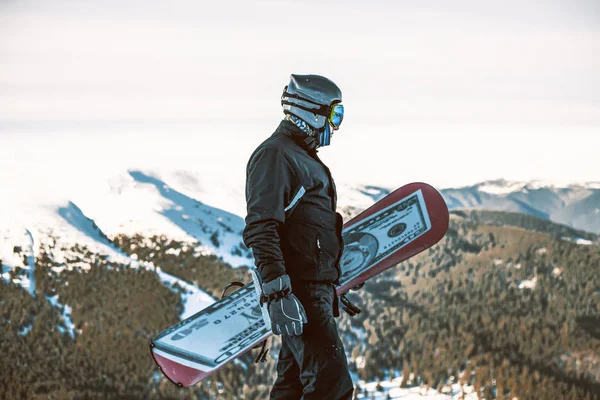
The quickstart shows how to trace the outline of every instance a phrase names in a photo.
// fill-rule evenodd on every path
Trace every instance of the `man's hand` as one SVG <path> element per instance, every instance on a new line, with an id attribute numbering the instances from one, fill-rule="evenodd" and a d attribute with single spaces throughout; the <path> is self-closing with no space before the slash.
<path id="1" fill-rule="evenodd" d="M 292 294 L 291 282 L 288 275 L 282 275 L 262 285 L 264 299 L 268 302 L 268 308 L 272 326 L 272 330 L 275 335 L 287 334 L 291 336 L 301 335 L 303 332 L 303 324 L 307 322 L 307 319 L 304 308 L 296 296 Z"/>

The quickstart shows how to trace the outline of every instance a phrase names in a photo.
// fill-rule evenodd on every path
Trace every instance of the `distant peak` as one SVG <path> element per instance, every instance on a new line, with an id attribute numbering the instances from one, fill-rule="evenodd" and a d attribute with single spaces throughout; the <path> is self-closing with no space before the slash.
<path id="1" fill-rule="evenodd" d="M 527 184 L 523 182 L 508 181 L 504 179 L 497 179 L 495 180 L 485 181 L 478 184 L 474 185 L 474 188 L 482 192 L 499 195 L 500 194 L 506 194 L 522 190 Z"/>
<path id="2" fill-rule="evenodd" d="M 594 182 L 574 183 L 566 185 L 562 185 L 546 180 L 512 181 L 501 178 L 499 179 L 489 180 L 481 182 L 469 186 L 455 187 L 449 189 L 459 190 L 466 189 L 474 189 L 481 192 L 498 195 L 508 194 L 518 192 L 525 192 L 542 189 L 561 189 L 565 188 L 570 189 L 600 189 L 600 182 Z"/>

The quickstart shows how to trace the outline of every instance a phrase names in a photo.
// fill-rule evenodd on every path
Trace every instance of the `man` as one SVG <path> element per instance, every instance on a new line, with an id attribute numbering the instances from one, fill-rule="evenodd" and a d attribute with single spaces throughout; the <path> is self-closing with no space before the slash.
<path id="1" fill-rule="evenodd" d="M 291 80 L 284 90 L 281 101 L 285 117 L 275 132 L 256 149 L 248 161 L 246 190 L 247 210 L 246 225 L 243 235 L 246 246 L 252 249 L 256 265 L 262 279 L 262 302 L 267 304 L 273 333 L 283 337 L 277 367 L 277 377 L 271 392 L 272 399 L 312 399 L 327 400 L 352 399 L 353 386 L 347 365 L 344 348 L 340 339 L 334 317 L 339 316 L 338 303 L 334 285 L 340 278 L 339 262 L 342 250 L 342 216 L 336 212 L 336 190 L 329 170 L 317 156 L 317 148 L 329 145 L 333 132 L 339 128 L 343 118 L 341 90 L 329 79 L 316 75 L 291 75 Z"/>

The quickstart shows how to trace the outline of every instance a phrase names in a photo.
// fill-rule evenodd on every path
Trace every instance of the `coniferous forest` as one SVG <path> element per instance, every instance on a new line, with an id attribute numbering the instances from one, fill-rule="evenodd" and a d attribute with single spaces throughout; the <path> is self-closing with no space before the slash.
<path id="1" fill-rule="evenodd" d="M 386 381 L 403 375 L 402 386 L 425 386 L 442 392 L 453 382 L 472 387 L 480 399 L 600 399 L 600 247 L 596 236 L 530 217 L 507 213 L 454 211 L 447 236 L 437 245 L 368 281 L 363 288 L 348 297 L 363 310 L 357 317 L 342 316 L 338 321 L 353 376 L 366 381 Z M 179 389 L 162 377 L 149 355 L 148 339 L 178 321 L 183 308 L 180 293 L 185 288 L 165 286 L 153 269 L 116 263 L 79 245 L 69 249 L 70 257 L 55 257 L 62 250 L 47 244 L 39 249 L 35 261 L 35 297 L 18 285 L 0 279 L 0 398 L 62 399 L 67 398 L 179 398 L 266 399 L 273 378 L 278 342 L 272 339 L 271 357 L 264 364 L 254 364 L 252 354 L 246 355 L 195 387 Z M 203 289 L 217 299 L 228 281 L 249 281 L 245 268 L 232 268 L 216 257 L 196 254 L 193 246 L 164 237 L 116 236 L 111 242 L 124 252 Z M 577 244 L 572 238 L 578 236 L 595 242 L 590 245 Z"/>

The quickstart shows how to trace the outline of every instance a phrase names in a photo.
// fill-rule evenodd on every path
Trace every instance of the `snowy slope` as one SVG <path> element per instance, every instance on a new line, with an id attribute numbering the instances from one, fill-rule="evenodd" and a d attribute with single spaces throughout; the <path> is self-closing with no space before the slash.
<path id="1" fill-rule="evenodd" d="M 185 318 L 210 305 L 215 300 L 199 288 L 162 271 L 151 263 L 140 262 L 119 250 L 112 244 L 107 236 L 92 219 L 85 215 L 81 209 L 71 201 L 63 206 L 45 206 L 38 209 L 34 221 L 32 215 L 21 220 L 28 225 L 17 224 L 13 215 L 11 222 L 6 217 L 3 226 L 0 230 L 0 260 L 2 260 L 2 279 L 21 285 L 35 297 L 35 283 L 33 276 L 35 261 L 35 252 L 39 247 L 54 248 L 49 254 L 58 263 L 63 265 L 54 268 L 56 273 L 65 268 L 78 268 L 82 270 L 90 268 L 85 259 L 77 263 L 69 262 L 67 266 L 66 260 L 77 258 L 78 254 L 70 251 L 71 245 L 78 244 L 87 247 L 91 252 L 108 256 L 109 261 L 130 265 L 133 268 L 144 268 L 156 272 L 163 283 L 181 295 L 184 309 L 180 317 Z M 75 333 L 70 316 L 71 306 L 61 303 L 57 296 L 47 297 L 48 302 L 61 312 L 64 326 L 59 326 L 60 330 L 74 337 Z"/>
<path id="2" fill-rule="evenodd" d="M 3 261 L 2 274 L 18 265 L 29 272 L 21 274 L 22 284 L 34 294 L 33 267 L 31 262 L 22 262 L 23 257 L 32 257 L 36 247 L 45 240 L 50 231 L 64 243 L 83 243 L 104 253 L 111 251 L 108 238 L 119 234 L 166 235 L 171 238 L 200 245 L 199 251 L 205 254 L 215 254 L 234 267 L 252 264 L 251 253 L 242 245 L 241 234 L 244 226 L 245 202 L 242 182 L 226 180 L 215 175 L 189 171 L 151 171 L 129 170 L 94 181 L 91 177 L 80 190 L 41 185 L 33 193 L 30 185 L 15 187 L 11 195 L 0 198 L 0 257 Z M 461 188 L 442 189 L 442 193 L 450 208 L 480 208 L 521 212 L 594 231 L 600 230 L 600 184 L 594 183 L 558 188 L 539 182 L 512 182 L 497 180 Z M 338 182 L 338 207 L 346 217 L 357 213 L 389 193 L 392 189 L 361 185 L 353 185 Z M 14 254 L 14 247 L 19 247 L 22 251 Z"/>
<path id="3" fill-rule="evenodd" d="M 2 260 L 2 268 L 1 273 L 3 279 L 8 280 L 10 272 L 19 266 L 21 273 L 14 277 L 13 281 L 19 284 L 28 291 L 33 296 L 35 296 L 35 280 L 34 276 L 35 266 L 35 254 L 37 247 L 33 234 L 26 228 L 6 230 L 0 230 L 0 260 Z"/>
<path id="4" fill-rule="evenodd" d="M 245 204 L 243 181 L 227 180 L 212 174 L 189 171 L 151 171 L 129 170 L 102 178 L 90 178 L 78 191 L 76 186 L 68 190 L 63 186 L 55 187 L 49 184 L 15 186 L 10 196 L 0 197 L 0 233 L 4 239 L 0 244 L 0 256 L 4 261 L 3 274 L 21 258 L 12 252 L 14 246 L 35 251 L 30 242 L 43 239 L 50 230 L 64 242 L 90 244 L 102 248 L 108 243 L 107 238 L 115 235 L 140 233 L 145 236 L 163 234 L 174 239 L 195 243 L 200 242 L 204 253 L 214 253 L 233 266 L 248 265 L 252 263 L 251 253 L 242 245 L 241 234 L 244 226 Z M 558 188 L 539 182 L 512 182 L 497 180 L 461 188 L 442 189 L 442 193 L 450 208 L 480 208 L 521 212 L 594 231 L 600 231 L 600 184 L 594 183 Z M 338 207 L 346 216 L 361 211 L 390 192 L 394 188 L 384 188 L 338 182 Z"/>
<path id="5" fill-rule="evenodd" d="M 167 173 L 149 171 L 129 170 L 96 182 L 86 181 L 81 191 L 70 191 L 43 185 L 33 195 L 28 184 L 4 200 L 0 212 L 0 258 L 2 262 L 2 278 L 20 284 L 35 297 L 35 253 L 39 247 L 54 248 L 51 255 L 55 261 L 64 265 L 54 269 L 59 272 L 67 266 L 66 260 L 77 258 L 68 249 L 75 244 L 84 246 L 94 253 L 107 255 L 110 261 L 131 265 L 132 268 L 146 268 L 155 271 L 166 286 L 173 287 L 181 294 L 184 306 L 181 318 L 186 318 L 214 301 L 210 296 L 200 289 L 162 271 L 159 266 L 139 262 L 118 250 L 111 242 L 110 237 L 120 234 L 166 235 L 170 238 L 193 243 L 197 253 L 217 255 L 233 266 L 248 265 L 252 263 L 251 253 L 241 244 L 241 234 L 244 226 L 245 202 L 243 188 L 217 179 L 190 172 L 178 171 Z M 386 189 L 367 186 L 357 187 L 341 184 L 338 189 L 340 194 L 340 206 L 362 210 L 390 192 Z M 62 313 L 64 324 L 59 328 L 74 336 L 70 319 L 70 306 L 53 297 L 46 300 Z M 85 260 L 77 263 L 69 262 L 68 268 L 90 269 Z"/>
<path id="6" fill-rule="evenodd" d="M 215 254 L 234 267 L 252 264 L 251 253 L 242 245 L 241 234 L 244 226 L 245 202 L 243 183 L 239 186 L 231 182 L 188 171 L 163 172 L 131 170 L 102 179 L 95 184 L 87 182 L 83 191 L 76 191 L 70 196 L 49 189 L 42 195 L 31 196 L 25 191 L 13 193 L 11 202 L 0 209 L 0 229 L 18 243 L 21 231 L 43 232 L 51 230 L 65 242 L 78 243 L 82 241 L 104 247 L 108 237 L 120 234 L 131 235 L 137 233 L 147 236 L 164 234 L 173 239 L 192 242 L 200 241 L 205 253 Z M 360 211 L 390 192 L 386 189 L 369 186 L 353 186 L 341 183 L 338 187 L 338 204 L 340 208 L 352 207 Z M 10 254 L 5 248 L 0 254 Z"/>

